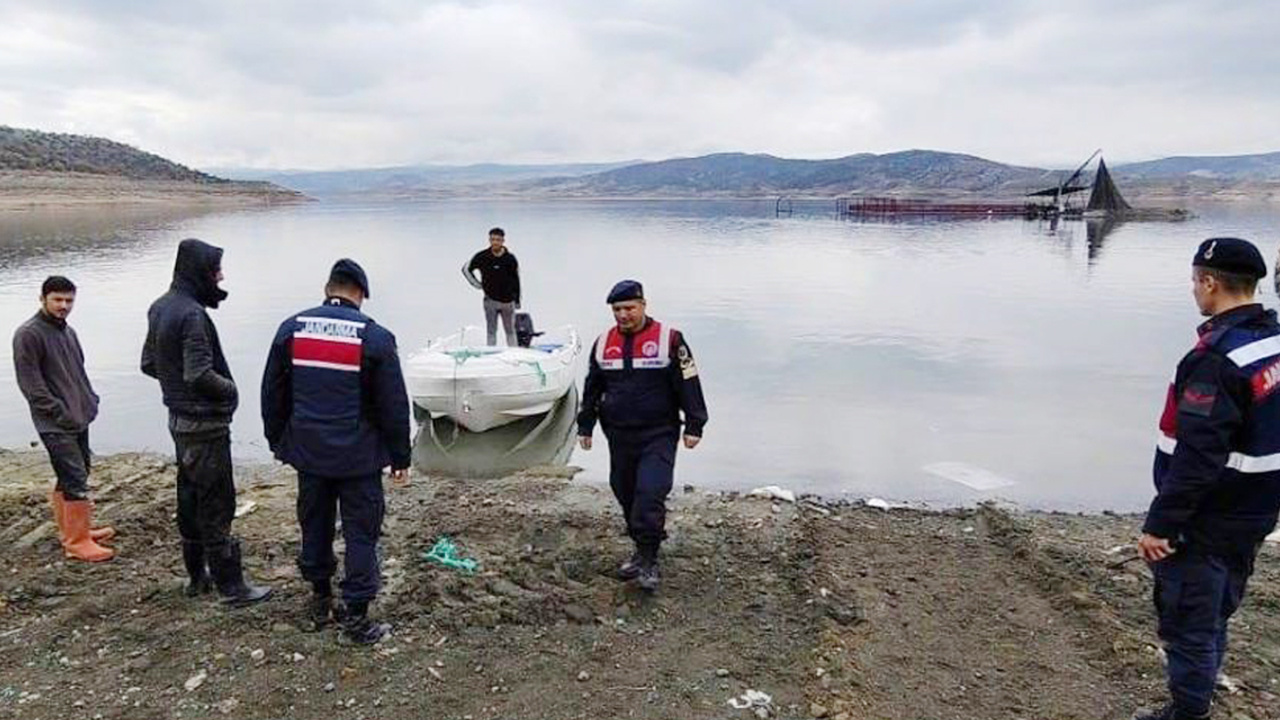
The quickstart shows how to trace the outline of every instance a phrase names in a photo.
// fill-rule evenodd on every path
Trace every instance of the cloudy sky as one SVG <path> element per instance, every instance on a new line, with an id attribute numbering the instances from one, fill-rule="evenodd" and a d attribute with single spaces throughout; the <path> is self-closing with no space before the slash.
<path id="1" fill-rule="evenodd" d="M 185 0 L 181 2 L 0 0 L 0 124 L 111 137 L 196 167 L 333 168 L 429 163 L 605 161 L 743 151 L 812 158 L 916 148 L 951 150 L 1022 164 L 1070 166 L 1100 146 L 1114 162 L 1177 154 L 1237 154 L 1280 150 L 1280 16 L 1272 2 L 1144 0 L 1125 1 L 899 0 L 550 0 L 518 2 L 404 0 L 306 1 Z"/>

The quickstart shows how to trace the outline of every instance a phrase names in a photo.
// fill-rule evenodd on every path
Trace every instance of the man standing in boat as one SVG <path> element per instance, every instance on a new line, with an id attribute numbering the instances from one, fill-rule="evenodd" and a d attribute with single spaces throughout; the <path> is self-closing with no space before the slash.
<path id="1" fill-rule="evenodd" d="M 99 398 L 93 389 L 84 367 L 84 354 L 75 331 L 66 322 L 76 299 L 76 285 L 65 276 L 49 276 L 41 287 L 40 308 L 35 315 L 20 326 L 13 336 L 13 354 L 18 386 L 27 401 L 35 427 L 49 455 L 56 478 L 56 485 L 49 497 L 65 555 L 70 558 L 91 562 L 110 560 L 115 551 L 99 544 L 109 541 L 115 533 L 112 528 L 92 528 L 88 481 L 91 464 L 88 428 L 97 415 Z"/>
<path id="2" fill-rule="evenodd" d="M 385 508 L 382 469 L 389 466 L 396 485 L 408 484 L 410 463 L 409 406 L 394 335 L 360 310 L 370 293 L 365 271 L 351 259 L 339 259 L 331 269 L 323 304 L 293 315 L 281 324 L 271 347 L 263 378 L 261 404 L 265 435 L 273 454 L 298 472 L 298 517 L 303 535 L 298 563 L 303 577 L 313 585 L 308 614 L 317 628 L 339 620 L 348 639 L 361 644 L 375 643 L 390 631 L 390 625 L 370 620 L 367 610 L 380 588 L 378 545 Z M 337 567 L 333 549 L 335 521 L 340 510 L 345 548 L 345 577 L 341 584 L 344 605 L 333 605 L 331 579 Z"/>
<path id="3" fill-rule="evenodd" d="M 696 364 L 681 332 L 648 317 L 642 284 L 633 280 L 624 280 L 616 284 L 607 297 L 617 325 L 597 338 L 591 354 L 578 421 L 579 444 L 583 450 L 591 450 L 594 427 L 599 419 L 610 449 L 610 485 L 621 507 L 636 552 L 617 569 L 621 580 L 636 579 L 643 590 L 654 593 L 659 585 L 659 547 L 665 536 L 666 499 L 672 488 L 677 445 L 682 435 L 685 448 L 692 449 L 699 445 L 708 416 Z"/>
<path id="4" fill-rule="evenodd" d="M 1184 720 L 1209 717 L 1216 682 L 1226 656 L 1228 620 L 1240 605 L 1262 541 L 1275 527 L 1280 509 L 1280 352 L 1280 322 L 1254 298 L 1257 282 L 1267 274 L 1264 260 L 1254 244 L 1235 238 L 1212 238 L 1202 242 L 1193 260 L 1193 295 L 1199 311 L 1210 318 L 1199 327 L 1197 345 L 1181 360 L 1167 395 L 1154 467 L 1157 494 L 1147 514 L 1137 549 L 1154 571 L 1158 633 L 1165 645 L 1170 703 L 1157 713 L 1141 715 L 1139 720 Z"/>
<path id="5" fill-rule="evenodd" d="M 505 231 L 499 227 L 494 227 L 488 232 L 489 248 L 476 253 L 462 269 L 463 274 L 472 286 L 484 292 L 483 306 L 486 321 L 487 345 L 497 345 L 497 321 L 501 317 L 507 346 L 516 346 L 517 342 L 514 324 L 515 313 L 521 306 L 521 293 L 518 263 L 514 255 L 505 246 Z M 480 280 L 474 275 L 477 270 L 480 274 Z"/>

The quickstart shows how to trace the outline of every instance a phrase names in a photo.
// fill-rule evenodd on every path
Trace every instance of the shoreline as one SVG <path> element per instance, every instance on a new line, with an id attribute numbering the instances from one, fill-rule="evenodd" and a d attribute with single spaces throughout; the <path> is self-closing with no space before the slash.
<path id="1" fill-rule="evenodd" d="M 226 207 L 244 207 L 289 204 L 308 202 L 313 200 L 299 192 L 266 183 L 231 181 L 224 183 L 199 183 L 180 181 L 132 179 L 125 177 L 87 174 L 0 170 L 0 214 L 17 214 L 34 210 L 93 208 L 108 206 L 140 207 L 180 205 Z"/>
<path id="2" fill-rule="evenodd" d="M 882 197 L 943 202 L 988 202 L 1021 205 L 1028 199 L 1020 194 L 939 190 L 858 191 L 760 192 L 694 192 L 651 190 L 643 192 L 606 193 L 570 190 L 542 191 L 486 184 L 463 184 L 400 190 L 337 191 L 319 194 L 319 199 L 298 191 L 263 181 L 229 181 L 218 183 L 132 179 L 128 177 L 65 172 L 0 170 L 0 214 L 27 210 L 111 206 L 147 206 L 188 204 L 233 207 L 237 206 L 276 205 L 329 200 L 387 202 L 441 201 L 616 202 L 697 202 L 736 201 L 769 202 L 785 199 L 795 202 L 833 202 L 841 198 Z M 1149 184 L 1137 183 L 1126 193 L 1131 202 L 1162 209 L 1174 206 L 1258 206 L 1272 208 L 1280 201 L 1280 183 L 1240 187 L 1204 187 Z"/>
<path id="3" fill-rule="evenodd" d="M 611 577 L 612 568 L 629 550 L 608 488 L 572 480 L 572 472 L 471 481 L 417 476 L 407 489 L 388 488 L 383 545 L 383 591 L 373 611 L 396 625 L 393 637 L 370 650 L 342 646 L 333 631 L 308 632 L 301 613 L 308 590 L 292 562 L 298 546 L 293 472 L 275 463 L 236 463 L 241 516 L 232 527 L 243 538 L 248 575 L 276 587 L 275 599 L 235 612 L 182 596 L 171 459 L 156 454 L 124 453 L 97 458 L 93 481 L 99 521 L 117 527 L 117 559 L 95 567 L 61 560 L 44 498 L 53 477 L 43 452 L 3 450 L 0 461 L 0 542 L 13 549 L 0 558 L 0 649 L 0 716 L 63 717 L 87 711 L 108 718 L 552 717 L 752 718 L 726 704 L 753 689 L 771 696 L 767 718 L 1122 718 L 1163 696 L 1147 569 L 1124 559 L 1140 524 L 1136 516 L 1011 511 L 991 506 L 947 510 L 889 509 L 803 497 L 795 504 L 680 486 L 671 495 L 662 591 L 650 598 Z M 1221 699 L 1216 717 L 1270 718 L 1280 703 L 1280 545 L 1266 544 L 1236 626 L 1226 670 L 1243 688 Z M 428 563 L 421 556 L 441 534 L 451 537 L 481 568 L 469 576 Z"/>

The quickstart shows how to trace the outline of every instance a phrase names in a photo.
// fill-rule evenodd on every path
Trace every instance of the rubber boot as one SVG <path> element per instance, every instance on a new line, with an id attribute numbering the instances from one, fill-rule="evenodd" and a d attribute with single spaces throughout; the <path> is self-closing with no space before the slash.
<path id="1" fill-rule="evenodd" d="M 183 541 L 182 546 L 184 565 L 188 574 L 189 582 L 183 591 L 187 597 L 194 597 L 212 592 L 213 588 L 213 583 L 206 567 L 204 548 L 200 542 Z"/>
<path id="2" fill-rule="evenodd" d="M 115 554 L 113 550 L 100 546 L 90 537 L 91 505 L 87 500 L 63 501 L 62 543 L 66 557 L 91 562 L 109 561 Z"/>
<path id="3" fill-rule="evenodd" d="M 238 540 L 231 539 L 222 547 L 220 551 L 210 555 L 209 560 L 213 578 L 224 604 L 231 606 L 243 606 L 266 600 L 272 593 L 272 588 L 268 586 L 259 586 L 247 583 L 244 577 Z"/>
<path id="4" fill-rule="evenodd" d="M 56 523 L 60 528 L 62 524 L 63 506 L 66 501 L 64 493 L 55 489 L 50 495 L 50 501 L 53 508 Z M 109 541 L 115 537 L 116 533 L 113 527 L 94 528 L 90 528 L 90 536 L 95 542 L 102 543 Z"/>

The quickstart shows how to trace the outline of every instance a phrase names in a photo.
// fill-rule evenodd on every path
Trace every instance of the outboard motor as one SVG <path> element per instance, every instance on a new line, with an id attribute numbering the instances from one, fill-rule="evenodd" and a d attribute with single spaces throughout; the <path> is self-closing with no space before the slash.
<path id="1" fill-rule="evenodd" d="M 515 315 L 514 324 L 518 346 L 523 347 L 530 347 L 532 340 L 544 333 L 535 331 L 534 323 L 530 314 L 526 312 L 517 312 Z"/>

